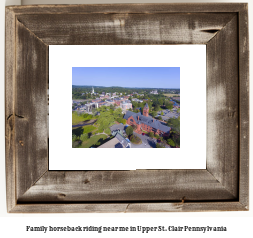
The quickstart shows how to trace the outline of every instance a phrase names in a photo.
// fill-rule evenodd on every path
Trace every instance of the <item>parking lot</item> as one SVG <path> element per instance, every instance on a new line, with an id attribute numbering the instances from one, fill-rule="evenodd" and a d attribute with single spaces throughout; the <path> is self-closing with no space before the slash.
<path id="1" fill-rule="evenodd" d="M 173 118 L 178 118 L 180 116 L 180 112 L 179 114 L 176 110 L 172 110 L 166 109 L 166 110 L 159 111 L 157 115 L 157 116 L 161 116 L 163 120 L 167 121 L 168 119 Z M 161 112 L 163 111 L 163 115 L 161 115 Z"/>

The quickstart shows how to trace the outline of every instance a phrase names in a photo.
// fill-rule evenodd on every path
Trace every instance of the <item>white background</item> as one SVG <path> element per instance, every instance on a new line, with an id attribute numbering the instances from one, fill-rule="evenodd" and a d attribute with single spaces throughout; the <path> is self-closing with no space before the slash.
<path id="1" fill-rule="evenodd" d="M 102 46 L 71 46 L 51 45 L 49 49 L 49 141 L 49 170 L 122 170 L 145 169 L 206 169 L 206 45 L 151 45 L 147 46 L 143 45 L 137 46 L 126 45 Z M 114 148 L 101 148 L 97 149 L 85 148 L 72 148 L 72 114 L 71 110 L 72 104 L 72 67 L 180 67 L 180 148 L 168 149 L 158 148 L 160 149 L 141 148 L 118 150 Z M 86 82 L 86 85 L 92 85 L 92 82 Z M 196 144 L 191 142 L 199 142 L 196 150 Z M 198 93 L 193 92 L 198 87 Z M 198 104 L 197 108 L 194 103 Z"/>
<path id="2" fill-rule="evenodd" d="M 4 123 L 5 119 L 4 112 L 4 38 L 4 11 L 5 5 L 20 4 L 20 0 L 7 0 L 0 3 L 1 19 L 0 30 L 1 34 L 0 41 L 0 63 L 0 68 L 1 76 L 0 80 L 1 96 L 0 111 L 1 109 L 0 126 L 1 137 L 0 152 L 0 216 L 1 228 L 0 235 L 4 237 L 38 237 L 56 237 L 56 233 L 48 234 L 29 233 L 25 232 L 25 226 L 28 225 L 36 226 L 47 225 L 55 226 L 59 225 L 63 226 L 70 225 L 97 225 L 124 226 L 131 225 L 135 226 L 140 225 L 158 225 L 156 224 L 166 225 L 170 224 L 183 226 L 188 225 L 200 226 L 203 225 L 221 225 L 226 226 L 230 229 L 225 233 L 211 233 L 207 234 L 197 233 L 166 233 L 160 234 L 154 233 L 150 233 L 149 237 L 157 237 L 157 235 L 164 237 L 193 237 L 216 237 L 220 238 L 229 237 L 252 237 L 253 233 L 252 228 L 253 217 L 252 196 L 253 198 L 252 187 L 253 181 L 251 175 L 250 192 L 250 212 L 224 212 L 180 213 L 150 213 L 146 214 L 139 213 L 117 214 L 7 214 L 6 209 L 5 168 Z M 85 1 L 77 0 L 70 1 L 58 0 L 45 1 L 39 0 L 36 1 L 28 0 L 22 2 L 31 4 L 52 3 L 57 4 L 64 3 L 107 3 L 154 2 L 149 0 L 140 1 L 114 0 L 109 0 L 105 1 L 101 0 L 89 0 Z M 250 45 L 253 45 L 252 34 L 253 21 L 252 23 L 253 6 L 252 1 L 236 0 L 231 0 L 213 1 L 209 0 L 209 2 L 249 2 L 249 17 Z M 70 235 L 74 237 L 97 237 L 97 234 L 89 233 L 89 236 L 84 233 L 72 235 L 71 233 L 60 233 L 61 237 L 69 237 Z M 98 234 L 100 238 L 102 236 L 111 237 L 118 237 L 119 233 Z M 208 2 L 205 1 L 192 0 L 190 1 L 176 1 L 178 2 Z M 159 0 L 159 2 L 177 2 L 167 0 L 163 1 Z M 252 163 L 250 163 L 250 171 L 252 175 Z M 251 92 L 253 88 L 253 85 L 251 82 L 250 87 Z M 251 63 L 250 70 L 252 72 L 253 67 Z M 251 133 L 253 128 L 251 125 L 250 131 Z M 251 98 L 251 105 L 253 105 L 253 101 Z M 253 142 L 250 140 L 251 148 Z M 252 59 L 252 52 L 249 57 Z M 128 236 L 134 234 L 127 233 Z M 252 156 L 249 157 L 252 161 Z"/>

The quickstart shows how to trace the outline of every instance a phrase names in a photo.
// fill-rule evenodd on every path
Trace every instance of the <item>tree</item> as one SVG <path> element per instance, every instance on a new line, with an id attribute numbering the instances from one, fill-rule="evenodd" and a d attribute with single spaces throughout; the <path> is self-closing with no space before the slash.
<path id="1" fill-rule="evenodd" d="M 114 112 L 114 118 L 122 118 L 122 109 L 121 108 L 117 108 Z"/>
<path id="2" fill-rule="evenodd" d="M 135 144 L 141 144 L 142 142 L 142 141 L 139 137 L 135 135 L 131 135 L 130 137 L 130 141 Z"/>
<path id="3" fill-rule="evenodd" d="M 162 110 L 161 115 L 164 115 L 163 111 Z"/>
<path id="4" fill-rule="evenodd" d="M 160 107 L 157 103 L 154 108 L 154 111 L 159 111 L 160 109 Z"/>
<path id="5" fill-rule="evenodd" d="M 175 132 L 176 131 L 172 131 L 170 134 L 169 140 L 170 138 L 174 143 L 176 147 L 180 147 L 180 134 Z"/>
<path id="6" fill-rule="evenodd" d="M 80 138 L 81 141 L 85 141 L 88 140 L 89 136 L 88 137 L 88 133 L 85 133 L 81 135 Z"/>
<path id="7" fill-rule="evenodd" d="M 107 128 L 108 128 L 114 124 L 115 120 L 114 116 L 112 115 L 111 114 L 109 111 L 104 111 L 106 112 L 101 111 L 100 114 L 100 115 L 96 123 L 96 124 L 100 126 L 98 128 L 99 130 L 103 130 Z"/>
<path id="8" fill-rule="evenodd" d="M 106 134 L 111 135 L 111 130 L 108 128 L 106 128 L 105 131 Z"/>
<path id="9" fill-rule="evenodd" d="M 72 141 L 76 141 L 79 140 L 79 137 L 74 134 L 72 136 Z"/>
<path id="10" fill-rule="evenodd" d="M 126 129 L 126 134 L 129 136 L 133 134 L 133 127 L 132 126 L 128 126 Z"/>
<path id="11" fill-rule="evenodd" d="M 152 111 L 154 112 L 148 113 L 153 117 L 155 117 L 157 114 L 157 112 Z"/>
<path id="12" fill-rule="evenodd" d="M 149 132 L 148 135 L 149 137 L 153 138 L 154 137 L 154 133 L 153 132 Z"/>
<path id="13" fill-rule="evenodd" d="M 172 127 L 172 128 L 176 133 L 180 133 L 180 117 L 176 118 L 170 118 L 167 123 L 168 126 Z"/>
<path id="14" fill-rule="evenodd" d="M 161 116 L 158 116 L 158 120 L 163 120 Z"/>
<path id="15" fill-rule="evenodd" d="M 121 122 L 122 123 L 125 125 L 126 123 L 126 119 L 122 119 Z"/>
<path id="16" fill-rule="evenodd" d="M 165 104 L 165 108 L 170 110 L 173 109 L 173 104 L 168 101 L 166 101 Z"/>
<path id="17" fill-rule="evenodd" d="M 156 148 L 165 148 L 165 145 L 161 143 L 156 143 Z"/>
<path id="18" fill-rule="evenodd" d="M 158 99 L 158 101 L 159 105 L 163 105 L 163 99 Z"/>
<path id="19" fill-rule="evenodd" d="M 133 108 L 134 108 L 138 107 L 138 103 L 134 101 L 132 103 Z"/>
<path id="20" fill-rule="evenodd" d="M 172 139 L 168 139 L 167 142 L 170 146 L 175 147 L 175 143 Z"/>
<path id="21" fill-rule="evenodd" d="M 122 118 L 117 118 L 115 119 L 118 123 L 122 123 Z"/>

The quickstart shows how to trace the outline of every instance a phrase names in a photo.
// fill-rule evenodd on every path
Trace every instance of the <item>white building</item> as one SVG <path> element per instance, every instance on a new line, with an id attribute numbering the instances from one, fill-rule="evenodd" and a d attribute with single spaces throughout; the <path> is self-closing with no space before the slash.
<path id="1" fill-rule="evenodd" d="M 91 112 L 93 108 L 98 108 L 98 103 L 87 103 L 89 104 L 85 104 L 85 107 L 87 112 Z"/>
<path id="2" fill-rule="evenodd" d="M 157 90 L 154 90 L 149 93 L 151 94 L 158 94 Z"/>
<path id="3" fill-rule="evenodd" d="M 121 106 L 122 110 L 127 110 L 131 108 L 132 108 L 132 103 L 127 102 L 124 102 L 120 103 L 120 108 Z"/>

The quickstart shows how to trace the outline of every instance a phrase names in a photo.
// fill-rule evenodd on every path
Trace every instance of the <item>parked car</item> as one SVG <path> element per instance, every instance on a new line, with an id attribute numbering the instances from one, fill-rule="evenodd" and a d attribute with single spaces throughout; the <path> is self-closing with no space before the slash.
<path id="1" fill-rule="evenodd" d="M 145 135 L 145 133 L 142 133 L 142 135 Z"/>

